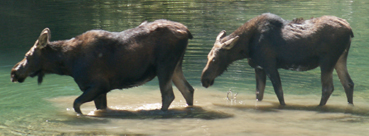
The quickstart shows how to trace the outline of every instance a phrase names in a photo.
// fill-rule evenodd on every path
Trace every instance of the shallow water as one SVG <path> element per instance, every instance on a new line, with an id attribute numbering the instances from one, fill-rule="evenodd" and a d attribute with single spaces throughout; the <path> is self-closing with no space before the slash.
<path id="1" fill-rule="evenodd" d="M 73 1 L 56 0 L 52 1 L 0 1 L 0 8 L 0 91 L 0 135 L 109 135 L 113 134 L 152 135 L 292 135 L 366 135 L 369 130 L 369 87 L 367 83 L 369 55 L 368 24 L 369 2 L 362 0 L 354 1 L 350 0 L 336 1 L 332 0 L 310 1 L 280 1 L 276 0 L 254 1 L 249 0 L 241 1 L 203 1 L 199 0 L 189 1 L 116 1 L 112 0 L 102 1 Z M 183 64 L 184 73 L 189 82 L 196 89 L 194 107 L 187 107 L 183 98 L 175 88 L 176 98 L 167 113 L 159 110 L 161 101 L 158 83 L 156 79 L 140 87 L 122 90 L 115 90 L 107 94 L 109 111 L 96 111 L 92 103 L 82 105 L 82 111 L 88 116 L 77 116 L 73 110 L 72 105 L 73 100 L 81 93 L 71 77 L 54 75 L 46 75 L 43 84 L 38 87 L 36 79 L 29 78 L 22 84 L 10 82 L 10 70 L 14 64 L 21 60 L 25 54 L 33 44 L 43 28 L 50 27 L 52 34 L 51 40 L 68 39 L 91 29 L 103 29 L 111 31 L 120 31 L 137 26 L 144 20 L 151 21 L 162 18 L 180 22 L 187 26 L 195 38 L 190 40 Z M 345 19 L 350 23 L 355 35 L 351 47 L 348 60 L 348 67 L 350 75 L 355 83 L 354 102 L 355 106 L 351 106 L 346 103 L 346 96 L 335 73 L 334 76 L 335 91 L 325 107 L 316 107 L 320 100 L 321 90 L 319 69 L 305 72 L 299 72 L 280 70 L 287 107 L 280 107 L 269 80 L 267 80 L 265 98 L 261 103 L 255 100 L 255 84 L 254 73 L 245 60 L 241 60 L 232 64 L 224 74 L 216 79 L 214 86 L 207 89 L 201 87 L 200 78 L 201 72 L 206 63 L 206 56 L 211 48 L 218 33 L 222 30 L 227 30 L 228 35 L 248 20 L 264 12 L 274 13 L 288 20 L 299 17 L 309 18 L 325 15 L 334 15 Z M 238 94 L 235 100 L 229 101 L 226 96 L 229 88 Z"/>
<path id="2" fill-rule="evenodd" d="M 317 103 L 320 97 L 313 95 L 286 95 L 288 106 L 281 108 L 277 102 L 275 97 L 268 94 L 263 102 L 256 102 L 252 94 L 238 92 L 237 98 L 232 101 L 228 100 L 224 91 L 197 88 L 195 106 L 193 107 L 187 107 L 185 101 L 176 89 L 176 99 L 171 106 L 169 111 L 165 112 L 160 111 L 159 90 L 154 90 L 150 87 L 140 87 L 124 91 L 116 90 L 110 93 L 108 102 L 110 106 L 108 111 L 95 111 L 93 103 L 89 103 L 82 106 L 82 110 L 88 116 L 76 116 L 71 105 L 76 96 L 69 96 L 50 98 L 45 101 L 56 107 L 57 109 L 52 117 L 48 117 L 49 115 L 38 116 L 37 119 L 29 116 L 6 122 L 4 128 L 4 133 L 13 134 L 27 132 L 31 134 L 74 134 L 78 135 L 85 134 L 115 134 L 170 135 L 253 135 L 338 135 L 346 136 L 349 135 L 366 135 L 368 131 L 369 111 L 369 107 L 365 101 L 357 99 L 355 107 L 345 104 L 345 97 L 332 97 L 329 105 L 322 107 L 316 107 Z M 19 127 L 18 121 L 29 122 L 27 126 Z M 28 131 L 23 130 L 27 127 Z"/>

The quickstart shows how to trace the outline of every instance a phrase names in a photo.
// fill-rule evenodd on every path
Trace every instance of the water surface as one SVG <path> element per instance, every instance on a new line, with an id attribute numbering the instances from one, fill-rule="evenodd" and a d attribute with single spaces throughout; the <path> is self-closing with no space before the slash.
<path id="1" fill-rule="evenodd" d="M 129 1 L 101 0 L 89 1 L 70 1 L 58 0 L 50 1 L 43 0 L 39 1 L 0 1 L 0 135 L 51 135 L 118 134 L 167 135 L 299 135 L 366 135 L 369 130 L 369 87 L 367 83 L 369 55 L 368 41 L 369 29 L 367 14 L 369 10 L 369 2 L 362 0 L 350 0 L 292 1 L 274 0 L 254 1 L 250 0 L 240 1 L 204 1 L 200 0 L 184 1 L 157 1 L 145 0 Z M 115 90 L 108 94 L 108 105 L 111 110 L 107 111 L 95 111 L 93 104 L 89 103 L 82 106 L 82 111 L 90 116 L 84 117 L 76 116 L 72 107 L 72 101 L 82 93 L 71 77 L 54 75 L 46 75 L 43 84 L 38 87 L 36 79 L 29 78 L 22 84 L 10 83 L 10 70 L 14 64 L 21 60 L 45 27 L 50 27 L 52 34 L 51 40 L 69 39 L 90 29 L 102 29 L 110 31 L 120 31 L 135 27 L 145 20 L 152 21 L 158 19 L 165 19 L 180 22 L 187 26 L 195 38 L 190 41 L 184 58 L 183 69 L 186 77 L 196 90 L 195 95 L 195 107 L 191 108 L 187 107 L 183 98 L 175 88 L 176 98 L 168 112 L 159 111 L 161 101 L 158 83 L 156 79 L 140 87 L 122 90 Z M 287 20 L 302 17 L 307 19 L 324 15 L 334 15 L 345 19 L 350 23 L 355 35 L 351 47 L 348 60 L 348 69 L 355 84 L 354 101 L 355 107 L 347 105 L 344 91 L 335 73 L 334 78 L 335 91 L 325 107 L 316 107 L 320 100 L 321 90 L 319 69 L 305 72 L 299 72 L 280 70 L 287 106 L 281 110 L 269 79 L 266 86 L 265 99 L 261 102 L 255 102 L 255 84 L 254 73 L 245 60 L 241 60 L 232 64 L 224 74 L 216 79 L 214 86 L 207 89 L 201 87 L 200 78 L 201 72 L 207 61 L 206 56 L 213 45 L 216 36 L 223 29 L 229 34 L 248 20 L 265 12 L 270 12 L 278 15 Z M 226 94 L 229 89 L 239 93 L 235 101 L 227 101 Z"/>

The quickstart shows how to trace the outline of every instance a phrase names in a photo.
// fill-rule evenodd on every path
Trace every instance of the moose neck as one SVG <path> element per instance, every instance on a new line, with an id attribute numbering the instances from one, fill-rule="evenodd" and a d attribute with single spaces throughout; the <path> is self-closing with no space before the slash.
<path id="1" fill-rule="evenodd" d="M 71 56 L 69 52 L 71 51 L 67 50 L 66 49 L 66 41 L 62 40 L 60 41 L 55 41 L 50 43 L 50 46 L 48 46 L 44 53 L 45 53 L 44 63 L 43 70 L 46 73 L 53 73 L 61 75 L 69 75 L 71 76 L 72 61 L 74 60 Z"/>
<path id="2" fill-rule="evenodd" d="M 225 41 L 233 38 L 237 36 L 239 36 L 240 37 L 235 46 L 234 47 L 235 49 L 233 50 L 239 51 L 240 56 L 236 58 L 239 59 L 249 58 L 249 46 L 251 43 L 251 39 L 256 31 L 257 30 L 257 26 L 256 24 L 261 20 L 259 19 L 251 19 L 243 25 L 237 29 L 232 33 L 223 39 Z M 237 52 L 236 54 L 238 54 Z"/>
<path id="3" fill-rule="evenodd" d="M 268 20 L 268 17 L 269 19 L 271 15 L 267 13 L 268 14 L 263 14 L 249 20 L 245 23 L 232 33 L 232 34 L 239 35 L 246 35 L 253 34 L 258 29 L 257 27 L 263 22 Z"/>

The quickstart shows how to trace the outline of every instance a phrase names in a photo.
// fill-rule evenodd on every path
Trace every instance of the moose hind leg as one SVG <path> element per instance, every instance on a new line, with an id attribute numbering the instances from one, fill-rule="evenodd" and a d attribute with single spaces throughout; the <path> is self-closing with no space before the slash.
<path id="1" fill-rule="evenodd" d="M 333 72 L 333 67 L 332 67 L 328 65 L 322 65 L 321 67 L 320 65 L 321 71 L 321 77 L 322 91 L 322 95 L 321 100 L 319 106 L 324 106 L 327 102 L 330 96 L 334 90 L 332 74 Z M 328 63 L 324 63 L 322 64 L 326 64 Z"/>
<path id="2" fill-rule="evenodd" d="M 172 87 L 172 80 L 171 80 L 173 75 L 174 67 L 168 70 L 167 67 L 159 67 L 157 68 L 158 70 L 157 74 L 159 82 L 159 83 L 162 99 L 162 106 L 161 110 L 165 111 L 168 110 L 168 109 L 170 105 L 174 99 L 175 98 Z"/>
<path id="3" fill-rule="evenodd" d="M 347 57 L 347 52 L 342 55 L 341 56 L 335 66 L 336 71 L 342 85 L 343 85 L 347 98 L 349 104 L 353 104 L 353 99 L 354 83 L 351 78 L 348 72 L 346 63 Z"/>
<path id="4" fill-rule="evenodd" d="M 262 101 L 264 93 L 266 81 L 266 75 L 264 71 L 264 70 L 256 68 L 255 69 L 256 85 L 256 98 L 258 101 Z"/>
<path id="5" fill-rule="evenodd" d="M 188 82 L 185 78 L 183 74 L 181 63 L 178 63 L 175 70 L 173 74 L 172 80 L 175 85 L 182 94 L 185 99 L 187 104 L 190 106 L 194 105 L 193 104 L 194 89 L 193 88 Z"/>
<path id="6" fill-rule="evenodd" d="M 162 97 L 162 106 L 161 110 L 165 111 L 168 110 L 168 109 L 170 105 L 174 99 L 175 98 L 172 88 L 172 84 L 170 80 L 166 80 L 159 78 L 159 84 Z"/>

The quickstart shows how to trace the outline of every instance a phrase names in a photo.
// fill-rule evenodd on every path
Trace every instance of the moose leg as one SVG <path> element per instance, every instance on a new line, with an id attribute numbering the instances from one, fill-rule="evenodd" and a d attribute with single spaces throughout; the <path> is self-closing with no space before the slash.
<path id="1" fill-rule="evenodd" d="M 280 103 L 280 105 L 285 105 L 285 103 L 283 93 L 281 82 L 278 70 L 275 68 L 270 69 L 269 67 L 269 69 L 265 69 L 265 72 L 271 81 L 275 92 Z"/>
<path id="2" fill-rule="evenodd" d="M 340 57 L 335 66 L 336 71 L 342 85 L 343 85 L 347 98 L 349 104 L 353 104 L 353 97 L 354 83 L 351 78 L 347 70 L 346 59 L 347 61 L 347 51 L 340 56 Z"/>
<path id="3" fill-rule="evenodd" d="M 89 102 L 96 99 L 98 97 L 102 94 L 106 94 L 107 90 L 106 87 L 102 86 L 94 85 L 96 86 L 90 87 L 84 91 L 82 95 L 75 99 L 73 106 L 74 110 L 79 114 L 83 114 L 82 113 L 80 109 L 80 106 L 84 103 Z M 103 99 L 102 97 L 100 100 Z"/>
<path id="4" fill-rule="evenodd" d="M 175 98 L 174 95 L 172 88 L 172 84 L 170 80 L 165 80 L 161 78 L 159 78 L 159 84 L 162 97 L 162 106 L 161 110 L 165 111 L 168 110 L 168 109 L 170 105 L 174 99 Z"/>
<path id="5" fill-rule="evenodd" d="M 256 98 L 258 101 L 262 101 L 264 93 L 266 81 L 266 75 L 264 71 L 264 70 L 256 68 L 255 69 L 256 85 Z"/>
<path id="6" fill-rule="evenodd" d="M 177 65 L 173 74 L 172 80 L 175 85 L 185 98 L 186 102 L 189 106 L 192 106 L 193 104 L 193 100 L 194 90 L 192 86 L 188 83 L 183 74 L 182 69 L 181 60 Z"/>
<path id="7" fill-rule="evenodd" d="M 325 105 L 333 91 L 334 91 L 333 80 L 332 76 L 334 64 L 333 66 L 331 65 L 333 61 L 322 61 L 321 64 L 320 69 L 321 67 L 321 75 L 322 93 L 322 97 L 319 106 L 321 106 Z"/>
<path id="8" fill-rule="evenodd" d="M 99 95 L 98 97 L 94 99 L 94 101 L 96 109 L 99 109 L 97 110 L 102 109 L 107 109 L 107 100 L 106 93 Z"/>
<path id="9" fill-rule="evenodd" d="M 166 67 L 159 67 L 157 68 L 158 70 L 157 74 L 159 82 L 160 89 L 162 98 L 162 106 L 161 110 L 165 111 L 168 110 L 168 109 L 170 105 L 174 99 L 175 98 L 172 87 L 172 80 L 173 71 L 175 70 L 168 68 L 168 66 Z"/>

